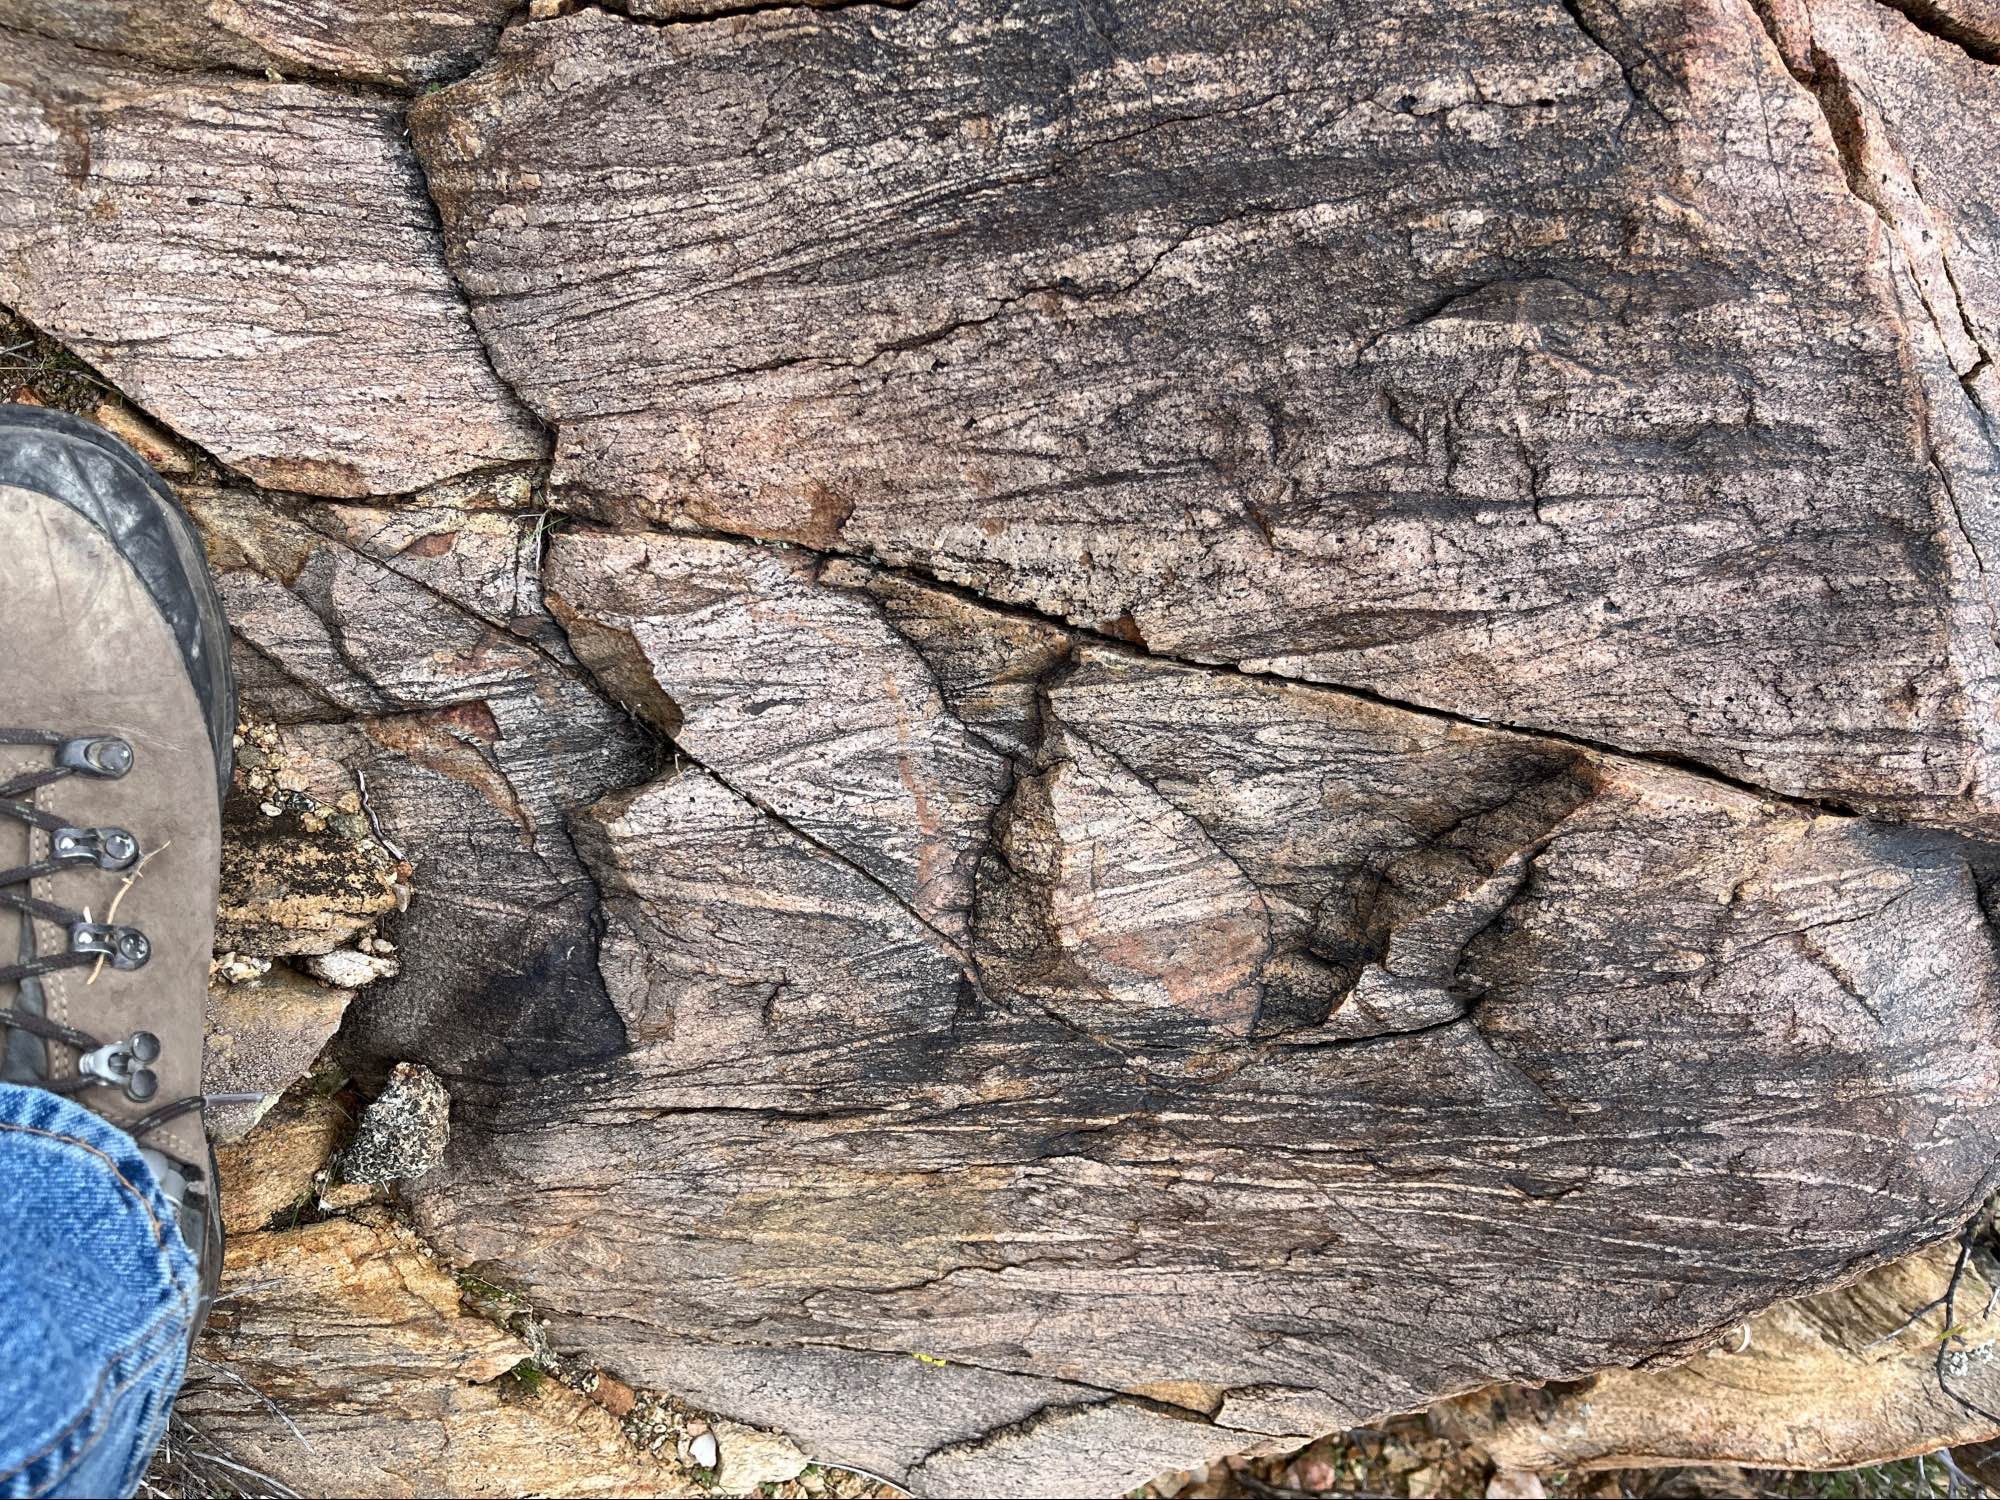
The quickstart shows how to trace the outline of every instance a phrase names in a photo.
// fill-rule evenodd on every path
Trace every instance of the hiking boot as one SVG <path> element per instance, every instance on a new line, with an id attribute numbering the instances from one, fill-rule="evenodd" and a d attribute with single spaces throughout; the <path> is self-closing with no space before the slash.
<path id="1" fill-rule="evenodd" d="M 204 1014 L 218 884 L 221 799 L 229 781 L 235 706 L 224 616 L 195 533 L 168 488 L 134 451 L 90 423 L 36 406 L 0 405 L 0 891 L 0 1080 L 62 1092 L 132 1134 L 180 1216 L 183 1233 L 202 1268 L 198 1329 L 212 1299 L 221 1259 L 220 1217 L 200 1095 Z"/>

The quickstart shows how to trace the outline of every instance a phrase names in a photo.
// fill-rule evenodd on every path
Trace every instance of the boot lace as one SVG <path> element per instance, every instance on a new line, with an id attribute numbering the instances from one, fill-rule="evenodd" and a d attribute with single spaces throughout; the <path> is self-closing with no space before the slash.
<path id="1" fill-rule="evenodd" d="M 158 1037 L 143 1029 L 111 1042 L 48 1018 L 40 1003 L 40 980 L 48 974 L 104 962 L 117 971 L 137 970 L 151 958 L 150 942 L 139 927 L 92 921 L 87 915 L 33 895 L 34 881 L 87 868 L 116 875 L 137 865 L 141 854 L 135 836 L 123 828 L 77 826 L 30 800 L 39 790 L 72 776 L 118 780 L 131 769 L 134 757 L 129 742 L 111 735 L 75 737 L 42 730 L 0 728 L 0 745 L 41 746 L 53 752 L 53 764 L 0 781 L 0 816 L 29 824 L 47 835 L 49 852 L 43 859 L 0 871 L 0 907 L 52 924 L 67 933 L 66 947 L 47 954 L 36 952 L 33 921 L 24 921 L 20 960 L 0 967 L 0 986 L 16 986 L 16 1004 L 0 1010 L 0 1025 L 45 1047 L 58 1044 L 76 1053 L 74 1077 L 56 1078 L 44 1052 L 38 1085 L 58 1094 L 75 1094 L 94 1087 L 116 1087 L 135 1104 L 148 1102 L 158 1093 L 159 1079 L 151 1066 L 162 1050 Z M 136 1137 L 204 1103 L 198 1095 L 170 1103 L 125 1128 Z"/>

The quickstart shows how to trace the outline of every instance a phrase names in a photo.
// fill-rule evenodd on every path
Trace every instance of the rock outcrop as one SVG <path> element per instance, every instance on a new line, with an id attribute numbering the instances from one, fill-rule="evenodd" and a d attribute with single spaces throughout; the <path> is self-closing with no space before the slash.
<path id="1" fill-rule="evenodd" d="M 2000 25 L 1988 0 L 1583 0 L 1515 5 L 973 0 L 750 7 L 635 0 L 617 10 L 333 0 L 0 0 L 0 298 L 127 394 L 100 407 L 162 464 L 203 531 L 234 624 L 250 737 L 219 973 L 290 964 L 352 989 L 328 1063 L 371 1097 L 398 1064 L 434 1073 L 452 1113 L 443 1163 L 396 1179 L 396 1204 L 449 1261 L 518 1294 L 594 1364 L 933 1494 L 1091 1493 L 1505 1382 L 1640 1382 L 1605 1370 L 1703 1357 L 1784 1299 L 1816 1297 L 1952 1233 L 2000 1177 L 2000 956 L 1986 915 L 2000 871 L 2000 441 Z M 412 1372 L 343 1408 L 330 1357 L 286 1378 L 243 1267 L 272 1265 L 280 1323 L 404 1262 L 361 1221 L 296 1225 L 343 1124 L 296 1087 L 229 1157 L 272 1178 L 237 1217 L 245 1337 L 228 1366 L 290 1379 L 333 1453 L 299 1487 L 479 1490 L 496 1482 L 453 1434 L 498 1419 L 484 1384 L 425 1399 Z M 203 1409 L 272 1464 L 286 1434 L 240 1391 Z M 422 1399 L 427 1468 L 355 1437 Z M 1978 1416 L 1937 1391 L 1889 1415 L 1970 1438 Z M 550 1462 L 505 1488 L 571 1484 Z M 606 1448 L 604 1485 L 643 1481 Z"/>
<path id="2" fill-rule="evenodd" d="M 1765 798 L 1688 771 L 1236 671 L 1186 666 L 987 613 L 956 594 L 846 564 L 821 576 L 804 553 L 701 539 L 570 532 L 553 541 L 545 584 L 581 655 L 671 730 L 684 762 L 662 781 L 600 801 L 578 831 L 609 919 L 600 960 L 630 1048 L 598 1068 L 512 1091 L 416 1194 L 420 1223 L 451 1256 L 513 1277 L 564 1335 L 629 1371 L 936 1492 L 1139 1483 L 1154 1469 L 1416 1406 L 1498 1372 L 1537 1381 L 1701 1348 L 1751 1311 L 1914 1245 L 1966 1215 L 1991 1184 L 1996 994 L 1973 845 Z M 983 653 L 923 651 L 924 638 L 987 641 Z"/>
<path id="3" fill-rule="evenodd" d="M 406 492 L 470 470 L 541 457 L 537 426 L 493 375 L 441 258 L 432 212 L 395 103 L 310 84 L 162 71 L 69 45 L 9 32 L 0 95 L 0 299 L 87 358 L 144 408 L 233 468 L 263 484 L 340 497 Z"/>
<path id="4" fill-rule="evenodd" d="M 500 371 L 557 433 L 555 481 L 568 503 L 608 519 L 730 531 L 877 557 L 1181 656 L 1363 688 L 1405 702 L 1692 759 L 1781 792 L 1992 826 L 1991 433 L 1992 163 L 1959 125 L 1921 106 L 1937 89 L 1991 119 L 1983 69 L 1868 0 L 1790 6 L 1845 48 L 1891 52 L 1908 77 L 1833 56 L 1803 85 L 1746 0 L 1316 8 L 1281 3 L 1087 7 L 1028 1 L 765 12 L 716 25 L 640 28 L 596 12 L 508 32 L 492 66 L 415 106 L 411 120 L 455 268 Z M 1889 139 L 1948 179 L 1923 227 L 1877 208 L 1872 158 L 1830 94 L 1837 76 L 1885 93 Z"/>
<path id="5" fill-rule="evenodd" d="M 333 1220 L 299 1229 L 243 1235 L 232 1242 L 223 1290 L 208 1340 L 177 1405 L 182 1461 L 193 1473 L 219 1475 L 225 1485 L 265 1490 L 276 1484 L 297 1493 L 391 1496 L 656 1496 L 700 1493 L 635 1454 L 607 1413 L 551 1380 L 509 1381 L 532 1352 L 520 1339 L 460 1307 L 460 1287 L 403 1231 L 387 1226 Z"/>
<path id="6" fill-rule="evenodd" d="M 1947 1243 L 1884 1267 L 1852 1286 L 1776 1307 L 1746 1325 L 1722 1347 L 1671 1370 L 1612 1370 L 1576 1383 L 1539 1390 L 1505 1388 L 1449 1402 L 1434 1414 L 1448 1430 L 1488 1451 L 1502 1467 L 1534 1470 L 1690 1463 L 1726 1463 L 1766 1468 L 1836 1468 L 1906 1457 L 1984 1438 L 1994 1425 L 1984 1412 L 2000 1409 L 2000 1377 L 1992 1353 L 2000 1341 L 1990 1259 L 1970 1258 L 1961 1270 L 1957 1248 Z"/>
<path id="7" fill-rule="evenodd" d="M 251 73 L 333 78 L 386 85 L 436 84 L 467 73 L 491 51 L 502 25 L 516 9 L 511 0 L 430 0 L 417 7 L 394 0 L 55 0 L 0 0 L 0 25 L 175 69 L 234 69 Z"/>

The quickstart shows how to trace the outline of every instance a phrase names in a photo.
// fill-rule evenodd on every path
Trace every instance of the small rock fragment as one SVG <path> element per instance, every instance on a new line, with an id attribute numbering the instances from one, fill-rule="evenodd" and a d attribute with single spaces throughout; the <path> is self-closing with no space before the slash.
<path id="1" fill-rule="evenodd" d="M 387 1184 L 399 1179 L 420 1177 L 440 1162 L 449 1138 L 449 1095 L 443 1083 L 425 1067 L 407 1062 L 396 1065 L 382 1093 L 363 1113 L 355 1140 L 340 1160 L 340 1177 L 349 1184 Z"/>
<path id="2" fill-rule="evenodd" d="M 1331 1490 L 1337 1487 L 1339 1480 L 1339 1471 L 1329 1459 L 1323 1446 L 1316 1444 L 1298 1456 L 1292 1465 L 1288 1477 L 1297 1488 L 1309 1491 Z"/>
<path id="3" fill-rule="evenodd" d="M 205 1019 L 206 1042 L 202 1067 L 203 1091 L 212 1094 L 254 1094 L 264 1096 L 257 1103 L 242 1101 L 211 1106 L 208 1118 L 210 1133 L 219 1141 L 243 1135 L 281 1094 L 306 1074 L 340 1025 L 354 993 L 347 987 L 327 987 L 281 966 L 240 956 L 222 965 L 218 973 L 227 982 L 210 986 Z"/>
<path id="4" fill-rule="evenodd" d="M 219 1140 L 215 1146 L 223 1227 L 232 1236 L 261 1229 L 311 1191 L 313 1180 L 336 1146 L 344 1118 L 332 1094 L 315 1090 L 296 1090 L 286 1096 L 240 1140 Z"/>
<path id="5" fill-rule="evenodd" d="M 762 1486 L 784 1484 L 798 1478 L 810 1464 L 810 1457 L 783 1435 L 729 1422 L 717 1422 L 707 1440 L 717 1446 L 716 1486 L 722 1493 L 746 1495 L 758 1493 Z"/>
<path id="6" fill-rule="evenodd" d="M 1546 1492 L 1539 1476 L 1530 1471 L 1503 1468 L 1495 1471 L 1488 1483 L 1485 1493 L 1487 1500 L 1544 1500 Z"/>
<path id="7" fill-rule="evenodd" d="M 214 974 L 228 984 L 241 984 L 255 980 L 267 974 L 273 965 L 269 959 L 240 955 L 233 952 L 226 952 L 215 961 Z"/>
<path id="8" fill-rule="evenodd" d="M 315 977 L 338 988 L 355 989 L 381 979 L 395 976 L 399 971 L 399 964 L 393 959 L 351 949 L 338 949 L 306 958 L 305 966 Z"/>
<path id="9" fill-rule="evenodd" d="M 712 1469 L 716 1467 L 719 1454 L 717 1439 L 713 1432 L 703 1432 L 693 1437 L 689 1443 L 688 1455 L 691 1462 L 698 1467 Z"/>
<path id="10" fill-rule="evenodd" d="M 370 1185 L 354 1183 L 337 1183 L 326 1187 L 318 1196 L 318 1207 L 324 1213 L 338 1213 L 354 1209 L 375 1201 L 379 1191 Z"/>
<path id="11" fill-rule="evenodd" d="M 613 1416 L 622 1419 L 631 1413 L 636 1403 L 636 1394 L 630 1385 L 607 1373 L 599 1371 L 590 1393 L 593 1400 Z"/>

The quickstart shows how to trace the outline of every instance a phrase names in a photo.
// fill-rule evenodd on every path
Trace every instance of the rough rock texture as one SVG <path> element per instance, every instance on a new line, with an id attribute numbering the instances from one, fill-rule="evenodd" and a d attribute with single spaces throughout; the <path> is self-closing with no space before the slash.
<path id="1" fill-rule="evenodd" d="M 393 1069 L 381 1094 L 362 1112 L 353 1141 L 339 1158 L 338 1169 L 344 1182 L 383 1186 L 401 1179 L 421 1177 L 442 1160 L 450 1135 L 450 1096 L 444 1085 L 428 1070 L 405 1062 Z"/>
<path id="2" fill-rule="evenodd" d="M 276 966 L 262 976 L 239 983 L 211 983 L 201 1084 L 206 1093 L 243 1093 L 263 1096 L 262 1103 L 211 1109 L 211 1135 L 235 1136 L 247 1131 L 291 1084 L 306 1074 L 339 1027 L 355 991 L 334 988 Z"/>
<path id="3" fill-rule="evenodd" d="M 631 1049 L 599 1068 L 513 1091 L 471 1126 L 417 1200 L 424 1227 L 451 1256 L 504 1269 L 565 1334 L 626 1371 L 937 1493 L 1125 1485 L 1265 1437 L 1302 1436 L 1477 1384 L 1496 1370 L 1532 1380 L 1699 1347 L 1750 1311 L 1935 1235 L 1988 1190 L 1996 1104 L 1994 955 L 1963 842 L 1778 803 L 1685 771 L 1239 673 L 1170 664 L 991 614 L 948 592 L 808 557 L 717 540 L 572 532 L 552 540 L 545 583 L 583 658 L 675 729 L 679 772 L 600 802 L 578 832 L 609 912 L 601 963 Z M 990 639 L 986 653 L 922 652 L 924 636 Z"/>
<path id="4" fill-rule="evenodd" d="M 1851 1286 L 1772 1308 L 1718 1349 L 1677 1368 L 1648 1371 L 1617 1370 L 1544 1390 L 1508 1388 L 1459 1399 L 1433 1413 L 1448 1429 L 1481 1447 L 1503 1468 L 1538 1469 L 1708 1462 L 1786 1469 L 1836 1467 L 1899 1458 L 1982 1438 L 1993 1425 L 1970 1405 L 2000 1410 L 2000 1371 L 1993 1356 L 2000 1339 L 1987 1268 L 1971 1263 L 1956 1289 L 1948 1325 L 1945 1305 L 1958 1250 L 1947 1243 L 1884 1267 Z M 1961 1402 L 1938 1385 L 1939 1338 L 1955 1325 L 1945 1378 Z"/>
<path id="5" fill-rule="evenodd" d="M 238 954 L 392 953 L 333 1044 L 365 1093 L 407 1059 L 445 1081 L 455 1116 L 447 1159 L 403 1193 L 441 1252 L 525 1296 L 595 1363 L 934 1493 L 1092 1493 L 1470 1390 L 1697 1355 L 1778 1300 L 1816 1294 L 1948 1233 L 1993 1189 L 2000 1092 L 1995 651 L 2000 308 L 2000 105 L 1987 0 L 1420 0 L 1411 6 L 942 0 L 692 17 L 680 0 L 510 24 L 488 66 L 423 96 L 165 68 L 303 66 L 392 84 L 455 75 L 491 13 L 447 2 L 377 28 L 378 6 L 0 1 L 0 15 L 114 52 L 0 37 L 0 294 L 93 360 L 183 444 L 162 440 L 221 577 L 258 753 L 228 918 Z M 361 1411 L 329 1471 L 374 1481 L 384 1400 Z M 366 859 L 317 889 L 259 838 Z M 298 1253 L 338 1262 L 347 1230 L 322 1228 Z"/>
<path id="6" fill-rule="evenodd" d="M 430 505 L 388 513 L 361 507 L 294 506 L 254 491 L 182 488 L 205 536 L 238 641 L 238 675 L 251 710 L 280 724 L 287 763 L 316 805 L 343 803 L 409 867 L 410 898 L 395 928 L 400 974 L 368 987 L 343 1036 L 351 1052 L 377 1066 L 408 1058 L 430 1066 L 462 1090 L 551 1073 L 616 1054 L 624 1037 L 595 960 L 598 893 L 573 851 L 567 816 L 612 788 L 646 777 L 658 761 L 650 738 L 598 692 L 570 656 L 520 558 L 533 558 L 538 519 L 497 510 L 519 496 L 506 483 L 429 496 Z"/>
<path id="7" fill-rule="evenodd" d="M 163 73 L 18 33 L 0 33 L 0 299 L 92 361 L 141 405 L 223 461 L 263 483 L 340 497 L 402 492 L 481 466 L 540 457 L 541 436 L 489 367 L 441 260 L 429 203 L 393 103 L 302 84 Z"/>
<path id="8" fill-rule="evenodd" d="M 692 1493 L 629 1448 L 608 1415 L 555 1382 L 541 1382 L 528 1394 L 501 1378 L 530 1354 L 521 1339 L 460 1308 L 458 1286 L 406 1234 L 390 1227 L 331 1221 L 297 1230 L 246 1235 L 231 1241 L 222 1299 L 176 1409 L 193 1462 L 214 1451 L 301 1494 L 369 1496 L 660 1495 Z"/>
<path id="9" fill-rule="evenodd" d="M 463 74 L 490 52 L 502 23 L 515 8 L 511 0 L 430 0 L 418 7 L 396 0 L 0 0 L 0 25 L 176 68 L 236 68 L 258 73 L 325 75 L 386 84 L 432 83 Z"/>
<path id="10" fill-rule="evenodd" d="M 1990 63 L 2000 63 L 2000 0 L 1884 0 L 1888 5 L 1931 34 L 1954 43 L 1975 59 Z"/>
<path id="11" fill-rule="evenodd" d="M 217 1160 L 225 1233 L 234 1236 L 265 1228 L 287 1210 L 300 1206 L 313 1184 L 314 1177 L 329 1161 L 342 1135 L 352 1122 L 333 1092 L 308 1085 L 287 1093 L 240 1139 L 217 1142 Z"/>
<path id="12" fill-rule="evenodd" d="M 746 1495 L 760 1493 L 759 1486 L 779 1484 L 796 1478 L 810 1463 L 810 1458 L 784 1437 L 727 1422 L 716 1424 L 717 1454 L 716 1485 L 726 1493 Z"/>
<path id="13" fill-rule="evenodd" d="M 305 960 L 305 966 L 313 976 L 333 987 L 357 986 L 397 975 L 401 965 L 395 958 L 354 949 L 335 949 L 325 954 L 311 956 Z"/>
<path id="14" fill-rule="evenodd" d="M 363 829 L 330 822 L 308 810 L 260 800 L 257 793 L 245 791 L 239 783 L 224 808 L 225 837 L 216 939 L 218 950 L 264 958 L 329 953 L 398 909 L 397 871 L 386 850 Z M 306 826 L 308 817 L 319 821 L 317 829 Z"/>
<path id="15" fill-rule="evenodd" d="M 1949 41 L 1920 34 L 1891 10 L 1853 0 L 1811 0 L 1803 14 L 1777 32 L 1789 62 L 1816 92 L 1841 140 L 1853 190 L 1876 210 L 1905 264 L 1907 280 L 1962 392 L 1939 392 L 1930 436 L 1956 478 L 1991 494 L 1993 461 L 1976 448 L 2000 409 L 2000 369 L 1993 364 L 2000 338 L 2000 168 L 1936 106 L 1948 97 L 1974 118 L 1990 118 L 2000 107 L 2000 76 Z M 1960 430 L 1968 401 L 1979 430 L 1969 435 Z"/>
<path id="16" fill-rule="evenodd" d="M 1993 812 L 1990 608 L 1983 577 L 1992 459 L 1970 449 L 1970 398 L 1921 312 L 1935 288 L 1850 184 L 1827 108 L 1791 75 L 1745 0 L 1490 6 L 1446 0 L 1379 11 L 1279 3 L 1142 6 L 964 3 L 772 12 L 716 25 L 642 29 L 595 12 L 508 32 L 495 65 L 414 108 L 411 121 L 457 269 L 501 372 L 558 431 L 556 477 L 569 504 L 609 517 L 740 532 L 877 555 L 1182 656 L 1259 666 L 1468 714 L 1690 757 L 1782 791 L 1984 825 Z M 1971 214 L 1958 259 L 1994 264 Z M 1991 206 L 1991 163 L 1978 160 L 1966 188 Z M 1989 118 L 1984 79 L 1953 96 Z M 1969 157 L 1978 134 L 1932 113 Z"/>

